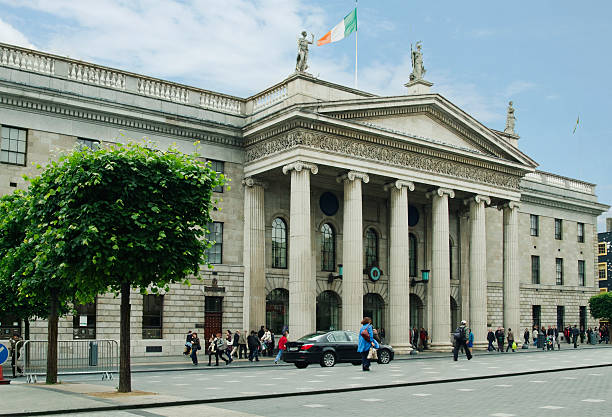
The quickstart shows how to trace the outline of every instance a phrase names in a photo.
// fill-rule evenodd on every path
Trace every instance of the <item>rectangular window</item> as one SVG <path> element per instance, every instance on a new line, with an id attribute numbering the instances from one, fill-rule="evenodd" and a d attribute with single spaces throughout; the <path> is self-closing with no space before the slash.
<path id="1" fill-rule="evenodd" d="M 556 258 L 556 285 L 563 285 L 563 259 L 561 258 Z"/>
<path id="2" fill-rule="evenodd" d="M 577 241 L 580 243 L 584 243 L 585 239 L 585 227 L 584 223 L 577 223 Z"/>
<path id="3" fill-rule="evenodd" d="M 538 256 L 531 256 L 531 262 L 532 280 L 532 284 L 540 284 L 540 257 Z"/>
<path id="4" fill-rule="evenodd" d="M 9 164 L 26 166 L 26 160 L 27 130 L 12 127 L 2 126 L 0 145 L 0 162 Z"/>
<path id="5" fill-rule="evenodd" d="M 605 262 L 601 262 L 603 263 L 598 263 L 598 276 L 599 280 L 607 280 L 607 263 Z"/>
<path id="6" fill-rule="evenodd" d="M 558 330 L 561 331 L 564 329 L 564 325 L 565 307 L 563 306 L 557 306 L 557 323 L 556 325 Z"/>
<path id="7" fill-rule="evenodd" d="M 211 247 L 206 250 L 207 262 L 211 264 L 222 264 L 223 232 L 223 222 L 212 222 L 207 225 L 208 232 L 206 235 L 206 237 L 209 241 L 214 242 Z"/>
<path id="8" fill-rule="evenodd" d="M 533 215 L 530 215 L 530 235 L 533 236 L 538 236 L 539 234 L 539 216 L 535 215 L 531 214 Z"/>
<path id="9" fill-rule="evenodd" d="M 562 220 L 560 219 L 555 219 L 555 239 L 558 240 L 562 240 Z"/>
<path id="10" fill-rule="evenodd" d="M 142 336 L 143 339 L 162 339 L 163 308 L 163 295 L 143 295 Z"/>
<path id="11" fill-rule="evenodd" d="M 211 169 L 216 172 L 220 174 L 224 174 L 224 163 L 223 161 L 213 160 L 208 160 L 211 166 Z M 223 191 L 223 186 L 218 186 L 213 189 L 214 192 L 222 193 Z"/>
<path id="12" fill-rule="evenodd" d="M 96 300 L 95 302 L 75 306 L 75 312 L 73 316 L 73 339 L 96 339 Z"/>
<path id="13" fill-rule="evenodd" d="M 580 329 L 582 330 L 586 329 L 587 315 L 586 306 L 580 306 L 579 309 L 580 325 Z"/>
<path id="14" fill-rule="evenodd" d="M 96 150 L 99 148 L 100 142 L 99 140 L 96 140 L 84 138 L 78 138 L 76 143 L 78 147 L 83 148 L 87 148 L 92 150 Z"/>
<path id="15" fill-rule="evenodd" d="M 608 289 L 606 288 L 601 288 L 599 289 L 600 293 L 604 293 L 608 292 Z"/>
<path id="16" fill-rule="evenodd" d="M 578 270 L 579 286 L 585 286 L 585 261 L 583 260 L 578 260 Z"/>
<path id="17" fill-rule="evenodd" d="M 602 243 L 598 243 L 598 255 L 607 255 L 607 243 L 605 242 L 600 242 Z"/>
<path id="18" fill-rule="evenodd" d="M 0 339 L 7 340 L 14 334 L 17 334 L 21 336 L 20 321 L 17 317 L 9 314 L 0 314 Z"/>
<path id="19" fill-rule="evenodd" d="M 541 306 L 539 305 L 532 305 L 532 320 L 533 326 L 537 326 L 539 329 L 541 326 Z"/>

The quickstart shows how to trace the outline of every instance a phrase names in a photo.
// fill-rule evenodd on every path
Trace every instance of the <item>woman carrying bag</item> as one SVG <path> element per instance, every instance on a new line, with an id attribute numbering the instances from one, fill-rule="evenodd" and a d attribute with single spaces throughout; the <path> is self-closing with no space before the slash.
<path id="1" fill-rule="evenodd" d="M 375 355 L 376 349 L 378 349 L 379 345 L 374 338 L 372 326 L 372 321 L 369 317 L 365 317 L 361 322 L 362 326 L 359 332 L 358 352 L 360 352 L 362 360 L 362 371 L 370 371 L 370 358 Z M 370 353 L 372 348 L 372 355 Z"/>
<path id="2" fill-rule="evenodd" d="M 192 342 L 191 351 L 191 355 L 190 355 L 194 366 L 197 366 L 198 364 L 197 351 L 201 349 L 200 343 L 200 339 L 198 338 L 197 333 L 194 332 L 192 335 L 192 339 L 191 344 Z"/>

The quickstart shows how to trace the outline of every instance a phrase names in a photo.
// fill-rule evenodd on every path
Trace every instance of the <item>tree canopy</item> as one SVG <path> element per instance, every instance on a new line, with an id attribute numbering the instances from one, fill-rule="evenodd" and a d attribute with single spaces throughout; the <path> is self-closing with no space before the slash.
<path id="1" fill-rule="evenodd" d="M 592 316 L 597 319 L 603 319 L 612 320 L 612 293 L 608 292 L 605 292 L 598 295 L 594 296 L 589 299 L 589 308 Z"/>

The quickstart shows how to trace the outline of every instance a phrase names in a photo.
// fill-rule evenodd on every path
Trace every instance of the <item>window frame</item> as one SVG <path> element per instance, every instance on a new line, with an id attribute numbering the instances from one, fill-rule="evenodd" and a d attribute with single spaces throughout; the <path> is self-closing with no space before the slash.
<path id="1" fill-rule="evenodd" d="M 531 266 L 532 284 L 541 284 L 541 280 L 540 257 L 539 255 L 532 255 L 531 258 Z"/>
<path id="2" fill-rule="evenodd" d="M 94 303 L 78 304 L 74 305 L 75 314 L 73 314 L 73 340 L 88 339 L 96 339 L 97 308 L 97 298 L 92 302 Z M 84 315 L 88 317 L 86 326 L 80 326 L 80 317 Z M 91 331 L 81 332 L 81 329 L 94 329 Z M 90 323 L 90 319 L 93 315 L 93 323 Z"/>
<path id="3" fill-rule="evenodd" d="M 225 161 L 211 159 L 207 159 L 207 163 L 210 163 L 210 167 L 211 169 L 219 174 L 225 174 Z M 224 192 L 223 188 L 224 187 L 220 185 L 213 188 L 212 192 L 222 193 Z"/>
<path id="4" fill-rule="evenodd" d="M 598 256 L 606 256 L 607 254 L 607 242 L 599 242 L 598 245 Z M 603 247 L 603 253 L 601 250 Z"/>
<path id="5" fill-rule="evenodd" d="M 9 165 L 18 166 L 27 166 L 28 140 L 28 129 L 18 127 L 14 126 L 4 125 L 0 125 L 0 163 Z M 2 156 L 3 152 L 7 152 L 7 159 L 10 159 L 9 155 L 13 154 L 18 155 L 23 155 L 23 163 L 6 161 L 2 161 Z M 10 143 L 15 140 L 17 141 L 17 151 L 10 150 Z M 17 131 L 17 138 L 13 140 L 10 136 L 11 129 Z M 19 145 L 20 141 L 24 143 L 24 152 L 19 152 Z M 23 131 L 25 136 L 23 140 L 19 139 L 20 134 L 18 134 Z M 4 136 L 4 132 L 6 128 L 8 131 L 8 137 L 6 138 Z M 4 148 L 6 139 L 9 144 L 7 149 Z"/>
<path id="6" fill-rule="evenodd" d="M 563 223 L 562 219 L 555 218 L 554 221 L 554 234 L 555 240 L 563 240 Z"/>
<path id="7" fill-rule="evenodd" d="M 209 240 L 214 240 L 215 243 L 209 248 L 206 249 L 206 262 L 210 264 L 223 264 L 223 239 L 224 223 L 222 222 L 213 221 L 213 222 L 208 223 L 206 227 L 208 231 L 205 236 Z M 211 255 L 218 255 L 218 262 L 216 258 L 211 260 Z M 220 240 L 215 239 L 210 239 L 214 236 L 220 236 Z M 216 226 L 219 226 L 220 232 L 216 231 Z M 217 252 L 217 247 L 219 249 Z"/>
<path id="8" fill-rule="evenodd" d="M 539 217 L 538 215 L 530 214 L 530 235 L 534 237 L 538 237 L 539 235 Z"/>
<path id="9" fill-rule="evenodd" d="M 320 228 L 321 238 L 321 248 L 320 252 L 321 258 L 321 271 L 332 272 L 336 271 L 336 232 L 334 226 L 327 222 L 322 224 Z M 330 236 L 331 244 L 326 244 L 326 236 Z M 330 229 L 330 234 L 325 230 L 326 226 Z"/>
<path id="10" fill-rule="evenodd" d="M 563 267 L 563 258 L 555 258 L 555 269 L 556 285 L 560 286 L 564 286 Z"/>
<path id="11" fill-rule="evenodd" d="M 281 269 L 288 269 L 288 263 L 287 228 L 288 230 L 287 223 L 282 217 L 275 217 L 272 222 L 272 238 L 271 242 L 272 254 L 272 268 Z M 280 239 L 280 243 L 276 243 L 275 239 Z M 276 235 L 278 232 L 282 232 L 281 235 Z M 279 256 L 276 255 L 278 251 Z"/>
<path id="12" fill-rule="evenodd" d="M 586 276 L 585 271 L 586 265 L 584 260 L 578 260 L 578 285 L 581 286 L 586 286 Z"/>
<path id="13" fill-rule="evenodd" d="M 599 262 L 598 265 L 598 279 L 599 281 L 603 281 L 607 280 L 607 268 L 608 270 L 607 262 Z M 602 278 L 601 273 L 603 270 L 603 276 Z"/>
<path id="14" fill-rule="evenodd" d="M 584 243 L 585 241 L 585 224 L 580 222 L 578 222 L 577 225 L 577 241 L 580 243 Z"/>
<path id="15" fill-rule="evenodd" d="M 160 294 L 144 294 L 142 301 L 143 301 L 142 308 L 142 339 L 163 339 L 163 322 L 164 300 L 164 295 Z M 159 299 L 160 303 L 159 314 L 145 313 L 145 308 L 152 304 L 146 300 L 151 300 L 154 299 Z M 159 326 L 145 325 L 145 319 L 150 318 L 155 318 L 159 316 Z M 156 334 L 155 330 L 159 330 L 159 334 Z M 154 305 L 158 303 L 153 303 Z"/>
<path id="16" fill-rule="evenodd" d="M 409 277 L 418 277 L 418 240 L 415 234 L 409 232 Z"/>
<path id="17" fill-rule="evenodd" d="M 364 242 L 364 250 L 365 260 L 364 265 L 366 269 L 376 266 L 377 268 L 379 265 L 379 241 L 378 234 L 374 228 L 368 227 L 366 230 Z"/>
<path id="18" fill-rule="evenodd" d="M 100 140 L 86 138 L 82 137 L 78 137 L 76 141 L 76 143 L 79 147 L 86 148 L 87 148 L 93 151 L 99 149 L 101 143 Z"/>

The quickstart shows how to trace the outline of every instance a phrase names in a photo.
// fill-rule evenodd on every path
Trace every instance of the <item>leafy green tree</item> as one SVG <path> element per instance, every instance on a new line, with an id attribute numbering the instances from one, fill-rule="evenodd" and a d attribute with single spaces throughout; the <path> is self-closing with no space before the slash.
<path id="1" fill-rule="evenodd" d="M 608 292 L 605 292 L 598 295 L 594 296 L 589 299 L 589 308 L 592 316 L 597 319 L 604 319 L 609 321 L 612 320 L 612 293 Z"/>
<path id="2" fill-rule="evenodd" d="M 33 180 L 30 190 L 33 201 L 30 215 L 40 218 L 40 225 L 31 239 L 41 241 L 40 246 L 33 249 L 39 258 L 45 259 L 49 252 L 58 252 L 58 258 L 52 264 L 55 269 L 42 271 L 50 278 L 60 277 L 68 282 L 77 301 L 86 302 L 92 298 L 92 294 L 113 291 L 121 294 L 120 357 L 120 392 L 131 392 L 130 361 L 130 288 L 156 293 L 160 287 L 169 290 L 169 283 L 178 282 L 188 284 L 188 276 L 198 276 L 201 263 L 205 263 L 205 250 L 211 245 L 206 238 L 206 225 L 211 221 L 210 212 L 213 208 L 212 189 L 225 183 L 224 175 L 215 173 L 197 154 L 188 155 L 173 149 L 164 152 L 148 148 L 139 144 L 129 143 L 125 145 L 114 145 L 94 151 L 81 149 L 50 163 L 40 176 Z M 40 262 L 35 258 L 36 271 Z"/>

